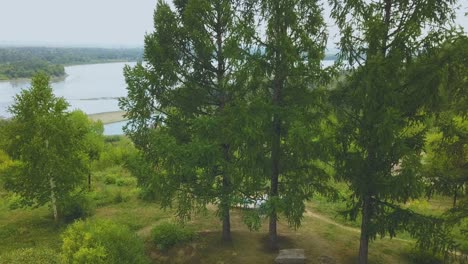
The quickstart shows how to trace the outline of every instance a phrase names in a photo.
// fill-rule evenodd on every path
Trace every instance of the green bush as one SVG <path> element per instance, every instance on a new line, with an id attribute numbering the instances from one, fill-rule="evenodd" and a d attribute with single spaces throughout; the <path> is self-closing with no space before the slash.
<path id="1" fill-rule="evenodd" d="M 116 179 L 116 185 L 119 186 L 125 186 L 136 185 L 136 179 L 132 178 L 120 178 Z"/>
<path id="2" fill-rule="evenodd" d="M 97 263 L 101 264 L 126 263 L 131 264 L 148 263 L 144 253 L 144 247 L 143 243 L 134 232 L 132 232 L 125 226 L 120 225 L 107 221 L 78 221 L 71 225 L 62 235 L 63 242 L 62 249 L 62 258 L 65 263 Z"/>
<path id="3" fill-rule="evenodd" d="M 21 249 L 13 250 L 0 255 L 0 264 L 26 264 L 24 263 L 33 264 L 53 264 L 60 263 L 59 253 L 47 248 L 23 248 Z"/>
<path id="4" fill-rule="evenodd" d="M 162 223 L 152 229 L 152 237 L 153 241 L 157 246 L 160 250 L 166 250 L 173 246 L 177 244 L 184 243 L 191 241 L 196 238 L 196 234 L 193 230 L 178 224 L 168 223 Z"/>
<path id="5" fill-rule="evenodd" d="M 107 143 L 112 143 L 119 142 L 123 137 L 119 135 L 112 135 L 110 136 L 106 136 L 104 137 L 104 141 Z"/>
<path id="6" fill-rule="evenodd" d="M 423 251 L 415 249 L 411 251 L 410 258 L 411 259 L 413 263 L 424 264 L 439 264 L 444 263 L 443 259 L 441 256 L 433 254 L 432 252 Z"/>
<path id="7" fill-rule="evenodd" d="M 94 213 L 94 206 L 92 202 L 90 197 L 80 191 L 73 193 L 62 202 L 62 216 L 65 222 L 70 222 L 77 219 L 83 219 L 90 216 Z"/>
<path id="8" fill-rule="evenodd" d="M 112 176 L 106 176 L 104 182 L 107 184 L 115 184 L 116 182 L 116 178 Z"/>
<path id="9" fill-rule="evenodd" d="M 124 195 L 120 190 L 118 191 L 114 194 L 113 201 L 113 203 L 117 204 L 119 203 L 126 202 L 130 200 L 130 197 L 126 195 Z"/>
<path id="10" fill-rule="evenodd" d="M 147 201 L 154 201 L 157 199 L 157 195 L 154 189 L 148 188 L 138 188 L 138 191 L 137 196 L 140 200 Z"/>
<path id="11" fill-rule="evenodd" d="M 14 194 L 10 195 L 7 200 L 8 207 L 11 211 L 12 210 L 18 209 L 24 207 L 24 202 L 20 195 Z"/>

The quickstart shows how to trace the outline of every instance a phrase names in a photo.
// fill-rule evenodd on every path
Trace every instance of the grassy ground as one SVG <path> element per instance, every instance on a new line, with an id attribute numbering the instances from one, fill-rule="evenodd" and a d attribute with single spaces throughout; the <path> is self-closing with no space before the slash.
<path id="1" fill-rule="evenodd" d="M 147 253 L 153 263 L 273 263 L 277 253 L 266 249 L 266 235 L 268 226 L 265 219 L 260 231 L 250 232 L 242 223 L 240 209 L 233 209 L 232 216 L 233 243 L 227 244 L 221 243 L 221 224 L 215 214 L 215 208 L 209 207 L 205 213 L 197 215 L 187 224 L 199 232 L 199 238 L 189 244 L 177 246 L 166 252 L 161 252 L 150 242 L 150 230 L 156 225 L 165 221 L 175 221 L 174 212 L 170 210 L 162 210 L 157 203 L 144 202 L 138 198 L 139 191 L 134 178 L 120 165 L 122 149 L 128 149 L 128 142 L 113 141 L 111 146 L 101 162 L 94 167 L 91 197 L 96 207 L 95 214 L 90 218 L 99 219 L 109 219 L 115 222 L 126 225 L 146 241 Z M 279 223 L 280 248 L 303 248 L 311 261 L 323 255 L 333 257 L 339 263 L 356 263 L 359 238 L 358 224 L 337 216 L 337 211 L 344 209 L 345 204 L 341 202 L 329 202 L 319 196 L 308 204 L 302 226 L 297 230 L 290 229 L 281 218 Z M 34 209 L 14 209 L 14 197 L 0 189 L 0 264 L 2 253 L 21 248 L 48 248 L 60 253 L 61 243 L 61 235 L 67 224 L 56 225 L 47 206 Z M 370 263 L 417 263 L 412 257 L 413 241 L 398 239 L 379 239 L 370 244 Z M 436 208 L 445 209 L 446 201 L 439 199 L 434 203 L 423 203 L 430 210 Z M 112 159 L 116 165 L 109 165 Z"/>

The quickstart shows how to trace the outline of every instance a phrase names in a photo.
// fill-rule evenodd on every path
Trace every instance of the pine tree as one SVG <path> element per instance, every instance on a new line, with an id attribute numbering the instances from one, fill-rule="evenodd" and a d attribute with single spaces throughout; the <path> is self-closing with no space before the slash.
<path id="1" fill-rule="evenodd" d="M 245 111 L 246 97 L 246 70 L 248 43 L 246 39 L 249 29 L 249 13 L 242 1 L 220 0 L 216 1 L 200 0 L 181 1 L 174 1 L 176 9 L 172 10 L 166 3 L 158 2 L 154 17 L 154 32 L 145 36 L 145 65 L 139 64 L 133 68 L 125 68 L 125 75 L 128 87 L 128 97 L 121 100 L 121 108 L 126 111 L 130 120 L 126 130 L 153 169 L 152 177 L 140 178 L 140 184 L 156 191 L 162 202 L 162 206 L 171 206 L 176 199 L 178 216 L 186 220 L 196 209 L 203 208 L 209 203 L 217 204 L 219 216 L 223 224 L 222 237 L 224 241 L 231 241 L 230 222 L 230 208 L 239 194 L 242 178 L 242 174 L 236 164 L 239 159 L 239 150 L 242 145 L 242 127 L 239 123 Z"/>
<path id="2" fill-rule="evenodd" d="M 321 67 L 321 61 L 324 56 L 326 41 L 325 25 L 322 15 L 322 9 L 318 1 L 288 0 L 256 1 L 258 29 L 254 37 L 257 49 L 255 60 L 260 74 L 254 77 L 262 89 L 258 95 L 265 97 L 265 110 L 268 114 L 266 122 L 270 124 L 264 132 L 268 139 L 266 142 L 260 142 L 259 147 L 267 146 L 270 167 L 267 171 L 269 186 L 268 194 L 269 240 L 271 248 L 277 248 L 277 221 L 280 213 L 284 213 L 291 226 L 298 227 L 305 209 L 305 202 L 315 192 L 319 190 L 325 192 L 330 190 L 325 183 L 328 177 L 322 160 L 326 158 L 325 141 L 322 137 L 323 120 L 326 115 L 323 111 L 322 97 L 319 91 L 326 79 L 326 73 Z"/>
<path id="3" fill-rule="evenodd" d="M 403 229 L 420 238 L 420 244 L 424 246 L 432 245 L 428 236 L 444 233 L 441 220 L 422 216 L 401 208 L 399 204 L 420 196 L 423 192 L 420 158 L 427 126 L 425 122 L 432 108 L 431 104 L 438 94 L 436 85 L 425 85 L 424 77 L 430 74 L 429 68 L 423 64 L 425 53 L 433 47 L 439 45 L 445 29 L 441 27 L 453 17 L 452 4 L 456 1 L 402 1 L 386 0 L 372 1 L 350 0 L 332 0 L 332 15 L 336 20 L 342 35 L 340 43 L 341 59 L 349 64 L 349 74 L 343 84 L 335 90 L 334 99 L 338 121 L 337 143 L 340 147 L 336 156 L 338 175 L 348 182 L 353 192 L 352 205 L 348 215 L 355 219 L 358 213 L 362 214 L 359 263 L 368 263 L 368 243 L 378 235 L 395 235 L 396 231 Z M 433 230 L 430 235 L 426 233 L 429 228 Z"/>

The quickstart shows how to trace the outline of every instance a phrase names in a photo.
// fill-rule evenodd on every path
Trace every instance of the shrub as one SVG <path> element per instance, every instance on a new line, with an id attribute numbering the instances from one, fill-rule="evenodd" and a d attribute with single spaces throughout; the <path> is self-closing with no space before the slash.
<path id="1" fill-rule="evenodd" d="M 12 195 L 8 197 L 7 201 L 8 207 L 11 210 L 13 210 L 18 209 L 24 207 L 24 202 L 21 196 L 20 196 L 16 194 L 12 194 Z"/>
<path id="2" fill-rule="evenodd" d="M 73 193 L 62 202 L 62 214 L 63 218 L 66 222 L 70 222 L 77 219 L 83 219 L 90 216 L 94 213 L 94 206 L 92 202 L 90 197 L 88 197 L 84 192 L 78 191 Z"/>
<path id="3" fill-rule="evenodd" d="M 157 199 L 157 196 L 155 190 L 151 188 L 138 188 L 138 192 L 137 196 L 140 200 L 147 201 L 153 201 Z"/>
<path id="4" fill-rule="evenodd" d="M 113 203 L 118 204 L 118 203 L 127 202 L 130 198 L 129 196 L 125 195 L 119 190 L 120 191 L 117 191 L 114 195 L 113 199 Z"/>
<path id="5" fill-rule="evenodd" d="M 112 176 L 106 176 L 105 181 L 103 181 L 107 184 L 115 184 L 116 182 L 116 178 Z"/>
<path id="6" fill-rule="evenodd" d="M 136 264 L 148 262 L 144 254 L 144 248 L 143 243 L 134 232 L 132 232 L 125 226 L 120 225 L 107 221 L 78 221 L 71 225 L 62 235 L 63 242 L 62 249 L 62 258 L 65 263 L 98 263 L 102 264 L 121 263 L 132 263 Z"/>
<path id="7" fill-rule="evenodd" d="M 127 186 L 136 185 L 136 179 L 132 178 L 118 178 L 116 181 L 116 185 L 119 186 Z"/>
<path id="8" fill-rule="evenodd" d="M 178 224 L 168 223 L 162 223 L 152 229 L 152 237 L 153 241 L 157 246 L 160 250 L 166 250 L 173 246 L 177 244 L 184 243 L 191 241 L 196 238 L 196 233 L 191 229 L 182 226 Z"/>
<path id="9" fill-rule="evenodd" d="M 0 255 L 0 264 L 22 264 L 26 263 L 31 264 L 53 264 L 60 263 L 60 255 L 56 252 L 50 249 L 46 248 L 23 248 L 19 249 L 4 253 L 4 254 Z"/>
<path id="10" fill-rule="evenodd" d="M 104 141 L 107 143 L 112 143 L 119 142 L 122 138 L 122 136 L 118 135 L 113 135 L 109 136 L 105 136 L 104 138 Z"/>
<path id="11" fill-rule="evenodd" d="M 413 263 L 428 264 L 433 264 L 444 263 L 442 256 L 436 255 L 431 252 L 415 249 L 414 248 L 411 252 L 410 257 Z"/>

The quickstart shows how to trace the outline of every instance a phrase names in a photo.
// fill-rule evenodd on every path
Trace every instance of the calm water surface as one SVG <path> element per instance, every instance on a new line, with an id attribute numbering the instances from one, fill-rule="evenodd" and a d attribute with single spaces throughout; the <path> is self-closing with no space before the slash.
<path id="1" fill-rule="evenodd" d="M 79 109 L 89 114 L 115 111 L 119 111 L 118 102 L 118 97 L 126 96 L 126 86 L 123 74 L 123 67 L 126 65 L 135 66 L 134 62 L 128 63 L 112 63 L 81 65 L 65 67 L 67 77 L 51 84 L 54 91 L 55 95 L 63 97 L 71 104 L 71 110 Z M 13 97 L 22 90 L 30 87 L 30 80 L 16 80 L 14 81 L 0 81 L 0 117 L 10 117 L 11 115 L 7 110 L 9 106 L 13 103 Z M 116 135 L 123 134 L 122 128 L 126 123 L 125 121 L 104 125 L 104 134 L 109 135 Z M 325 67 L 332 65 L 334 61 L 322 61 L 322 65 Z"/>
<path id="2" fill-rule="evenodd" d="M 54 91 L 55 95 L 64 97 L 70 104 L 72 109 L 80 109 L 88 114 L 113 111 L 119 111 L 117 98 L 126 95 L 126 86 L 123 74 L 123 67 L 127 64 L 131 66 L 136 64 L 131 62 L 129 63 L 111 63 L 99 64 L 81 65 L 65 67 L 67 77 L 51 84 Z M 13 81 L 0 81 L 0 116 L 7 117 L 12 116 L 7 110 L 9 106 L 13 103 L 13 96 L 22 90 L 30 87 L 30 80 L 17 80 Z"/>

